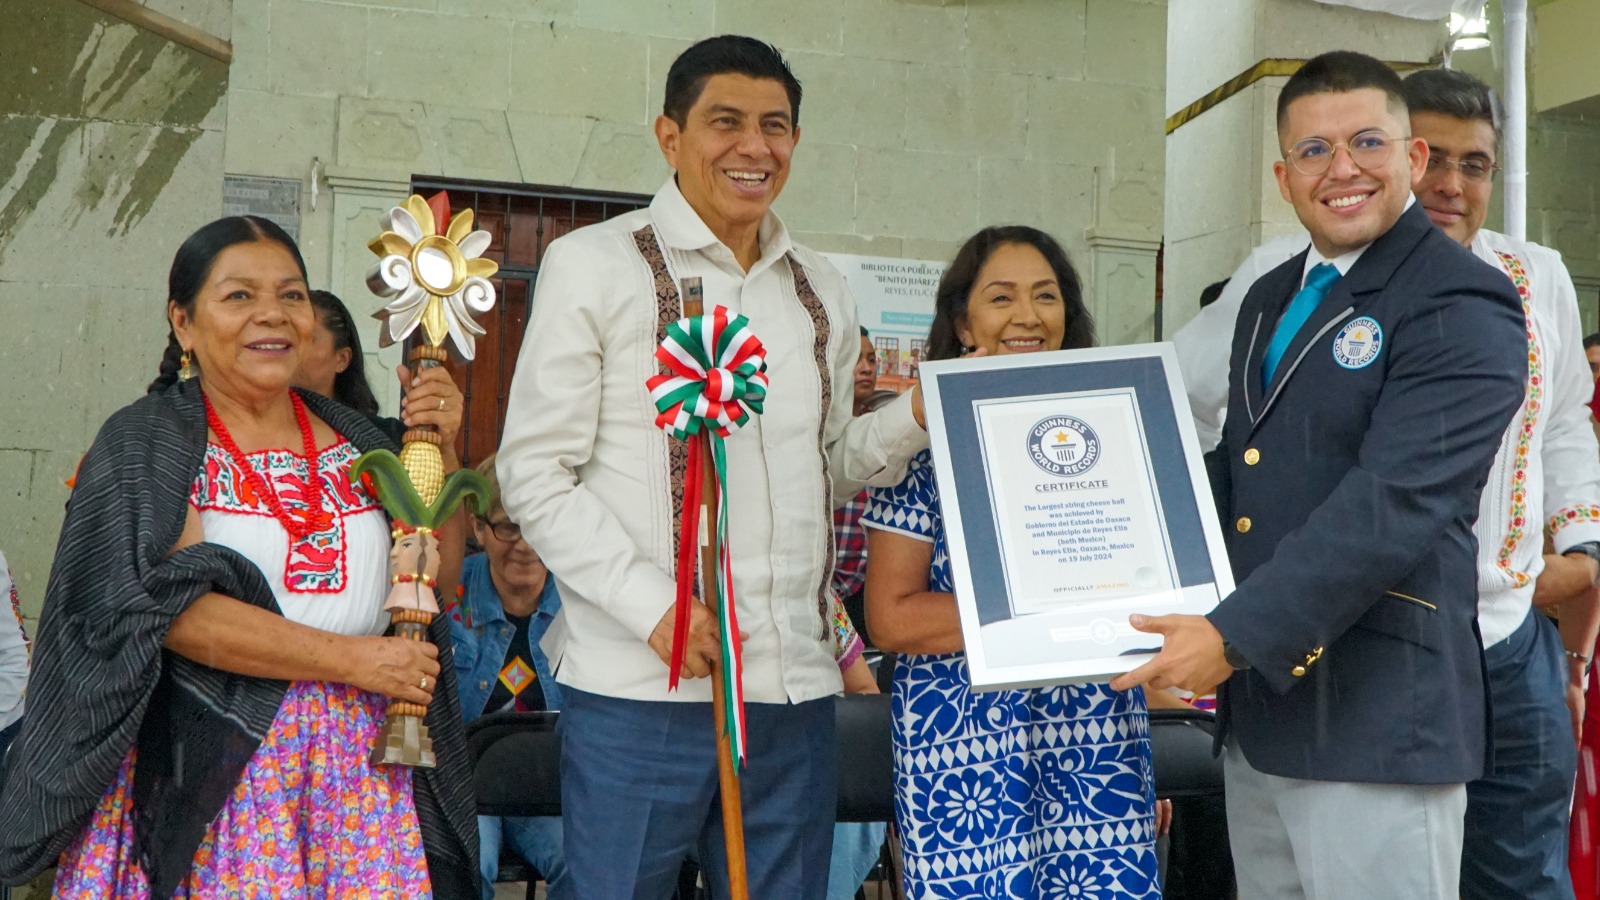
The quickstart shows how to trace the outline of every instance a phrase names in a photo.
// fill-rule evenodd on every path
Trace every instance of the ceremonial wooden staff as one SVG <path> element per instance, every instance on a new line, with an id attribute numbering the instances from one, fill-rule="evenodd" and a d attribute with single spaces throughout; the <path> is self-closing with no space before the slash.
<path id="1" fill-rule="evenodd" d="M 658 411 L 657 425 L 689 445 L 677 563 L 677 596 L 668 688 L 675 689 L 684 660 L 694 588 L 695 547 L 699 550 L 699 595 L 718 620 L 720 655 L 711 665 L 714 719 L 717 736 L 719 783 L 731 898 L 742 900 L 749 897 L 738 770 L 746 756 L 741 647 L 734 600 L 728 540 L 725 437 L 762 411 L 767 385 L 763 347 L 748 329 L 748 321 L 719 306 L 705 315 L 700 278 L 684 278 L 680 285 L 685 317 L 671 326 L 655 356 L 671 373 L 653 376 L 646 382 Z"/>
<path id="2" fill-rule="evenodd" d="M 474 339 L 485 332 L 472 318 L 492 308 L 496 294 L 488 279 L 499 269 L 495 262 L 479 258 L 492 240 L 487 231 L 474 231 L 470 208 L 451 218 L 446 194 L 426 200 L 415 194 L 385 216 L 386 230 L 368 245 L 380 258 L 367 275 L 369 289 L 390 301 L 376 316 L 383 321 L 379 346 L 402 342 L 421 325 L 424 339 L 408 356 L 413 372 L 446 364 L 445 341 L 450 340 L 464 359 L 474 358 Z M 368 451 L 354 462 L 349 474 L 364 479 L 394 520 L 391 589 L 385 605 L 398 636 L 422 642 L 439 609 L 434 591 L 439 559 L 437 531 L 466 499 L 480 515 L 486 514 L 490 491 L 484 478 L 468 468 L 444 476 L 440 434 L 430 425 L 408 429 L 399 458 L 386 450 Z M 391 700 L 370 757 L 373 764 L 435 765 L 423 705 Z M 418 686 L 428 689 L 428 678 Z"/>
<path id="3" fill-rule="evenodd" d="M 727 675 L 720 660 L 714 660 L 711 667 L 714 719 L 717 738 L 719 783 L 731 897 L 740 900 L 748 896 L 748 883 L 742 819 L 741 789 L 727 722 L 728 708 L 725 692 Z M 712 536 L 718 532 L 718 510 L 712 495 L 717 484 L 712 453 L 701 453 L 701 484 L 714 489 L 702 491 L 700 501 L 701 517 L 705 523 L 700 540 L 700 594 L 720 622 L 724 617 L 722 599 L 714 584 L 719 555 Z M 686 278 L 681 292 L 685 318 L 699 318 L 703 311 L 703 294 L 700 278 Z"/>

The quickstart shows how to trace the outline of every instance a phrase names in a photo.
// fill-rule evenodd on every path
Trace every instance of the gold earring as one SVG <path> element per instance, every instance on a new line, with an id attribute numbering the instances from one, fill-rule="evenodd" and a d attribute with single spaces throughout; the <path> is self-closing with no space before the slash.
<path id="1" fill-rule="evenodd" d="M 180 366 L 178 372 L 178 377 L 180 381 L 186 381 L 191 379 L 195 375 L 191 362 L 191 356 L 189 351 L 185 350 L 180 357 Z"/>

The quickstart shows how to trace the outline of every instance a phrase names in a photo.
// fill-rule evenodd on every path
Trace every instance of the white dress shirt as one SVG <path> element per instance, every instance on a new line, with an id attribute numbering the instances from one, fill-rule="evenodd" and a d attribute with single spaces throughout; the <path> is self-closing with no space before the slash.
<path id="1" fill-rule="evenodd" d="M 0 554 L 0 730 L 19 720 L 23 713 L 29 667 L 29 654 L 20 613 L 15 603 L 15 586 L 4 557 Z"/>
<path id="2" fill-rule="evenodd" d="M 1347 274 L 1359 258 L 1371 245 L 1369 244 L 1358 249 L 1334 258 L 1328 258 L 1321 255 L 1314 246 L 1310 247 L 1302 272 L 1301 284 L 1302 290 L 1313 268 L 1321 264 L 1328 264 L 1334 266 L 1341 278 Z"/>
<path id="3" fill-rule="evenodd" d="M 635 243 L 634 232 L 651 225 L 672 279 L 700 276 L 707 310 L 719 304 L 745 316 L 766 349 L 770 385 L 763 413 L 727 439 L 730 547 L 739 627 L 749 635 L 743 650 L 746 699 L 751 702 L 803 702 L 839 692 L 841 682 L 824 613 L 832 543 L 832 511 L 866 486 L 898 484 L 912 455 L 927 445 L 927 433 L 915 424 L 908 395 L 869 415 L 851 419 L 851 373 L 860 350 L 857 315 L 843 278 L 820 255 L 792 243 L 782 222 L 770 211 L 759 229 L 761 258 L 746 272 L 668 180 L 648 208 L 572 232 L 552 243 L 543 260 L 510 394 L 497 468 L 504 508 L 551 570 L 563 598 L 562 610 L 542 643 L 561 684 L 607 696 L 645 700 L 709 701 L 709 679 L 687 679 L 669 694 L 668 670 L 646 641 L 675 600 L 673 515 L 667 458 L 669 437 L 653 423 L 656 413 L 644 383 L 656 370 L 657 299 L 653 273 Z M 812 318 L 798 300 L 788 256 L 796 258 L 825 310 L 830 334 L 820 360 Z M 832 395 L 822 419 L 824 390 Z"/>
<path id="4" fill-rule="evenodd" d="M 1485 648 L 1504 640 L 1520 625 L 1530 609 L 1534 583 L 1543 568 L 1543 531 L 1549 526 L 1558 553 L 1584 542 L 1600 540 L 1600 456 L 1587 405 L 1594 391 L 1582 345 L 1583 334 L 1573 283 L 1557 251 L 1481 229 L 1469 248 L 1476 256 L 1511 277 L 1503 252 L 1519 262 L 1525 272 L 1529 292 L 1525 303 L 1530 339 L 1528 396 L 1509 424 L 1482 494 L 1475 532 L 1478 540 L 1479 620 Z M 1254 281 L 1305 248 L 1306 238 L 1276 240 L 1256 250 L 1239 268 L 1223 297 L 1206 309 L 1219 309 L 1206 331 L 1177 335 L 1180 366 L 1199 430 L 1214 416 L 1218 435 L 1226 404 L 1231 327 L 1224 339 L 1214 325 L 1218 318 L 1236 319 L 1245 292 Z M 1237 297 L 1222 305 L 1237 287 Z"/>

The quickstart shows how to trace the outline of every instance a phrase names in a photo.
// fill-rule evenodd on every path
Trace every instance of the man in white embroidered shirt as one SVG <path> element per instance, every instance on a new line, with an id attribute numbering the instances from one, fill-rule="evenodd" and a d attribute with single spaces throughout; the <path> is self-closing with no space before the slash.
<path id="1" fill-rule="evenodd" d="M 1587 407 L 1594 386 L 1585 374 L 1579 315 L 1573 284 L 1557 252 L 1482 228 L 1492 199 L 1499 129 L 1497 109 L 1489 87 L 1466 73 L 1423 69 L 1403 81 L 1412 133 L 1429 145 L 1428 167 L 1412 189 L 1435 226 L 1510 277 L 1523 298 L 1528 330 L 1529 378 L 1524 404 L 1512 418 L 1483 491 L 1476 525 L 1479 623 L 1488 666 L 1494 750 L 1492 770 L 1468 785 L 1459 895 L 1466 900 L 1513 897 L 1543 900 L 1574 897 L 1566 863 L 1568 811 L 1578 758 L 1575 737 L 1583 717 L 1585 675 L 1599 623 L 1593 587 L 1600 564 L 1600 461 Z M 1213 363 L 1225 346 L 1199 347 L 1198 333 L 1178 336 L 1190 397 L 1203 405 L 1229 373 Z M 1306 241 L 1283 238 L 1256 250 L 1241 268 L 1248 280 L 1294 255 Z M 1209 309 L 1231 321 L 1238 313 L 1242 291 L 1226 310 L 1227 296 Z M 1534 606 L 1560 611 L 1559 629 Z M 1544 530 L 1550 530 L 1556 554 L 1543 554 Z"/>
<path id="2" fill-rule="evenodd" d="M 656 427 L 645 380 L 659 371 L 652 352 L 681 311 L 678 278 L 702 278 L 705 302 L 745 315 L 767 348 L 770 382 L 764 413 L 728 439 L 728 520 L 737 611 L 743 642 L 749 763 L 742 780 L 750 897 L 815 898 L 826 893 L 836 777 L 832 696 L 842 688 L 826 625 L 832 550 L 831 509 L 870 484 L 894 484 L 926 439 L 918 396 L 908 396 L 869 416 L 851 419 L 850 386 L 858 345 L 857 317 L 842 277 L 817 254 L 795 244 L 770 207 L 783 187 L 798 138 L 799 84 L 776 49 L 752 38 L 722 35 L 689 47 L 671 66 L 656 134 L 673 175 L 647 208 L 555 240 L 545 255 L 511 391 L 498 469 L 506 510 L 540 549 L 563 594 L 563 609 L 544 642 L 567 701 L 562 715 L 563 801 L 569 883 L 584 900 L 668 897 L 684 855 L 697 843 L 715 896 L 727 891 L 708 672 L 718 652 L 711 613 L 696 603 L 679 690 L 668 693 L 677 521 L 685 464 L 683 447 Z"/>
<path id="3" fill-rule="evenodd" d="M 1425 69 L 1404 82 L 1413 132 L 1429 143 L 1429 166 L 1414 190 L 1435 225 L 1509 276 L 1523 298 L 1528 323 L 1529 379 L 1525 401 L 1512 420 L 1483 492 L 1476 532 L 1479 539 L 1479 620 L 1488 663 L 1494 742 L 1493 769 L 1469 785 L 1460 893 L 1465 900 L 1511 897 L 1545 900 L 1574 896 L 1566 864 L 1568 811 L 1578 760 L 1574 735 L 1581 719 L 1585 669 L 1595 641 L 1596 617 L 1591 589 L 1600 574 L 1600 462 L 1585 407 L 1591 392 L 1583 369 L 1582 334 L 1574 288 L 1558 253 L 1481 228 L 1493 193 L 1498 124 L 1490 88 L 1464 72 Z M 1543 532 L 1547 527 L 1560 554 L 1543 555 Z M 1534 605 L 1561 611 L 1559 631 Z M 1569 712 L 1563 701 L 1570 696 L 1577 705 Z"/>

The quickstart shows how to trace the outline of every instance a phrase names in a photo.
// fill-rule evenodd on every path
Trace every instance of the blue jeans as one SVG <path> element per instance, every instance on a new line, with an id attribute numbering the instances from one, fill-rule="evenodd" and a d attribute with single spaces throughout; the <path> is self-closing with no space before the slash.
<path id="1" fill-rule="evenodd" d="M 493 900 L 495 880 L 498 874 L 498 863 L 502 846 L 510 846 L 529 864 L 535 867 L 552 890 L 566 878 L 562 845 L 562 821 L 560 817 L 503 818 L 479 816 L 477 820 L 480 837 L 480 870 L 482 877 L 482 900 Z"/>
<path id="2" fill-rule="evenodd" d="M 1577 753 L 1564 694 L 1567 678 L 1565 657 L 1556 626 L 1538 610 L 1533 610 L 1513 634 L 1486 651 L 1492 712 L 1493 769 L 1468 786 L 1460 886 L 1462 900 L 1572 900 L 1574 893 L 1567 867 L 1569 806 L 1575 780 Z"/>
<path id="3" fill-rule="evenodd" d="M 887 823 L 847 823 L 835 824 L 826 900 L 852 900 L 877 862 L 885 839 Z"/>
<path id="4" fill-rule="evenodd" d="M 720 811 L 716 748 L 711 703 L 640 701 L 601 696 L 566 687 L 558 728 L 562 744 L 562 793 L 566 886 L 551 892 L 551 900 L 664 900 L 674 892 L 681 863 L 697 845 L 713 898 L 727 897 L 727 864 Z M 824 898 L 828 878 L 837 788 L 833 697 L 797 704 L 746 703 L 747 765 L 740 778 L 749 896 L 763 900 Z"/>

